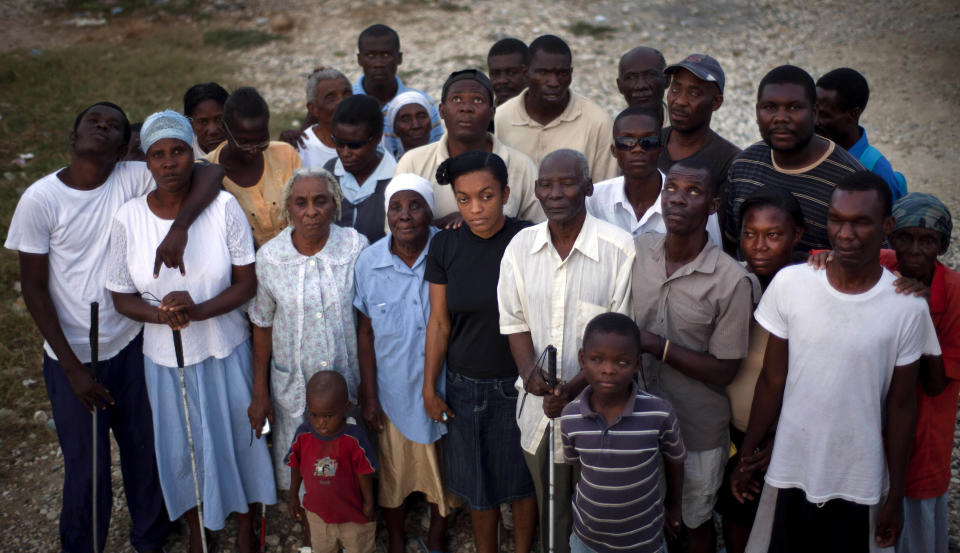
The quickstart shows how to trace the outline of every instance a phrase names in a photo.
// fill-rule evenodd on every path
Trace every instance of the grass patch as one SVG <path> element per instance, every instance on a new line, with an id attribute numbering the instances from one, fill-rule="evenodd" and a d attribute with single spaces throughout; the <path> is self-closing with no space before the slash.
<path id="1" fill-rule="evenodd" d="M 617 29 L 607 25 L 600 25 L 588 22 L 589 21 L 580 20 L 567 26 L 567 29 L 576 36 L 588 36 L 596 38 L 606 38 Z"/>
<path id="2" fill-rule="evenodd" d="M 141 121 L 150 113 L 166 108 L 182 110 L 182 96 L 188 87 L 198 82 L 217 81 L 230 90 L 235 87 L 236 65 L 218 49 L 204 46 L 197 30 L 181 27 L 174 30 L 166 29 L 121 43 L 111 42 L 80 43 L 61 49 L 45 50 L 39 57 L 31 57 L 26 51 L 0 55 L 0 219 L 0 235 L 6 237 L 11 218 L 22 191 L 35 180 L 69 163 L 69 135 L 76 115 L 83 108 L 97 101 L 108 100 L 123 106 L 132 121 Z M 15 283 L 20 280 L 17 253 L 3 249 L 0 255 L 0 406 L 16 410 L 20 416 L 30 417 L 36 409 L 49 410 L 41 373 L 41 338 L 31 317 L 21 306 L 22 300 Z M 11 160 L 26 151 L 36 155 L 22 170 L 11 164 Z M 34 384 L 24 388 L 22 381 L 28 378 L 35 380 Z"/>
<path id="3" fill-rule="evenodd" d="M 398 75 L 401 80 L 406 81 L 418 74 L 422 72 L 421 70 L 417 68 L 406 70 L 402 70 L 398 71 Z"/>
<path id="4" fill-rule="evenodd" d="M 203 32 L 203 41 L 204 45 L 224 48 L 230 50 L 245 49 L 263 45 L 279 39 L 287 39 L 281 36 L 256 30 L 238 29 L 231 29 L 225 28 L 207 31 Z"/>

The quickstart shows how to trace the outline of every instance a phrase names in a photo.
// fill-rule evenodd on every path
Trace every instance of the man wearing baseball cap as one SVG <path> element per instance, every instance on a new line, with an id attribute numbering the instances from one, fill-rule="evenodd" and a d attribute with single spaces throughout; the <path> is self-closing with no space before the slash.
<path id="1" fill-rule="evenodd" d="M 732 161 L 740 152 L 740 148 L 722 137 L 710 128 L 711 116 L 723 103 L 725 76 L 720 64 L 713 57 L 703 54 L 691 54 L 678 63 L 669 66 L 663 71 L 671 78 L 667 93 L 667 103 L 670 125 L 662 130 L 662 141 L 665 145 L 658 159 L 658 167 L 665 175 L 676 162 L 684 160 L 698 161 L 710 167 L 713 189 L 723 192 L 726 187 L 728 169 Z"/>
<path id="2" fill-rule="evenodd" d="M 533 190 L 537 170 L 532 160 L 525 154 L 504 144 L 487 129 L 495 114 L 494 91 L 490 79 L 482 72 L 473 68 L 452 72 L 443 85 L 439 113 L 444 122 L 445 132 L 438 141 L 410 150 L 398 161 L 397 174 L 410 173 L 420 175 L 432 183 L 435 197 L 434 224 L 443 228 L 463 222 L 451 186 L 441 186 L 437 183 L 436 170 L 442 162 L 449 158 L 471 150 L 477 150 L 495 153 L 503 159 L 507 167 L 510 193 L 504 212 L 507 216 L 538 222 L 543 221 L 545 217 Z"/>

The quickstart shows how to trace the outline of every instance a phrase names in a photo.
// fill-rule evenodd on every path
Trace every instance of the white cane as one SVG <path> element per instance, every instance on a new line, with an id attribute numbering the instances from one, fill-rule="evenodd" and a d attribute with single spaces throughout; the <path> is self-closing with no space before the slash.
<path id="1" fill-rule="evenodd" d="M 203 553 L 207 553 L 207 548 L 205 530 L 203 520 L 203 515 L 197 468 L 195 457 L 194 449 L 186 389 L 184 373 L 184 361 L 181 334 L 179 330 L 172 330 L 176 357 L 178 367 L 181 392 L 187 433 L 188 443 L 198 514 L 199 528 Z"/>
<path id="2" fill-rule="evenodd" d="M 92 536 L 94 553 L 99 552 L 98 529 L 98 463 L 97 459 L 98 441 L 98 417 L 96 404 L 92 412 L 92 507 Z M 92 377 L 95 382 L 99 380 L 98 367 L 98 321 L 99 307 L 98 302 L 91 302 L 90 307 L 90 326 L 89 339 L 91 351 L 91 369 Z"/>
<path id="3" fill-rule="evenodd" d="M 549 451 L 548 468 L 548 553 L 554 553 L 555 547 L 555 473 L 554 458 L 555 454 L 554 433 L 554 418 L 549 419 L 548 434 L 548 447 Z M 551 345 L 547 347 L 548 383 L 551 388 L 555 388 L 557 384 L 557 372 L 556 359 L 557 351 L 555 347 Z"/>

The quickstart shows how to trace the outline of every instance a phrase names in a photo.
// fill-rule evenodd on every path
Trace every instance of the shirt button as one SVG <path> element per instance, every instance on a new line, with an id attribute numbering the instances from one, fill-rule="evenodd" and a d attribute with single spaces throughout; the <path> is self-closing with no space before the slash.
<path id="1" fill-rule="evenodd" d="M 318 312 L 317 314 L 316 312 L 316 318 L 321 319 L 323 318 L 323 314 L 322 312 Z"/>
<path id="2" fill-rule="evenodd" d="M 308 263 L 310 267 L 315 266 L 316 262 L 315 260 L 311 259 Z"/>
<path id="3" fill-rule="evenodd" d="M 322 361 L 320 364 L 321 367 L 325 367 L 327 366 L 327 362 L 326 361 Z"/>

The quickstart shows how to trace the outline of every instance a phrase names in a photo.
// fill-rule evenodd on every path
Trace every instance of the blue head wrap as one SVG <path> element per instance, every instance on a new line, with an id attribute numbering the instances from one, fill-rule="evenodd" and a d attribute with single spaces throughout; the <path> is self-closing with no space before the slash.
<path id="1" fill-rule="evenodd" d="M 170 110 L 165 110 L 150 115 L 143 124 L 140 131 L 141 149 L 145 154 L 156 141 L 166 138 L 174 138 L 182 141 L 192 148 L 193 138 L 193 131 L 189 120 L 180 113 Z"/>

